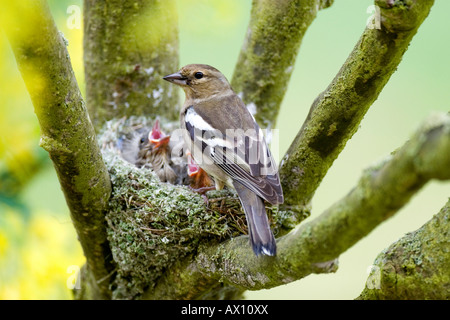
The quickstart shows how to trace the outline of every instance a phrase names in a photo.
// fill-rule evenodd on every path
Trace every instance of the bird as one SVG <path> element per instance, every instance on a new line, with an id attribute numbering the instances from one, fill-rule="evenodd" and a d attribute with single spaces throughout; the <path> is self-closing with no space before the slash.
<path id="1" fill-rule="evenodd" d="M 190 64 L 183 67 L 177 72 L 167 75 L 163 79 L 181 87 L 185 94 L 185 101 L 180 112 L 180 124 L 186 145 L 191 152 L 196 163 L 214 179 L 216 188 L 220 189 L 226 186 L 236 190 L 246 216 L 251 246 L 255 255 L 276 256 L 276 240 L 271 230 L 265 208 L 264 200 L 274 205 L 284 203 L 284 198 L 277 167 L 260 128 L 253 116 L 247 109 L 245 104 L 232 88 L 225 76 L 218 70 L 211 66 L 203 64 Z"/>
<path id="2" fill-rule="evenodd" d="M 186 151 L 187 161 L 187 173 L 190 179 L 189 185 L 193 191 L 203 194 L 208 191 L 215 189 L 213 182 L 206 172 L 195 162 L 190 151 Z"/>
<path id="3" fill-rule="evenodd" d="M 116 146 L 119 153 L 123 159 L 132 164 L 136 164 L 138 161 L 138 153 L 148 141 L 148 135 L 151 129 L 147 127 L 140 127 L 130 132 L 124 133 L 119 136 L 117 140 Z"/>
<path id="4" fill-rule="evenodd" d="M 168 182 L 172 184 L 176 183 L 178 177 L 171 165 L 172 165 L 171 156 L 171 151 L 169 147 L 170 135 L 166 135 L 161 131 L 159 121 L 160 120 L 156 119 L 151 131 L 148 134 L 148 136 L 142 135 L 139 143 L 139 149 L 135 166 L 141 167 L 149 165 L 157 175 L 161 182 Z"/>
<path id="5" fill-rule="evenodd" d="M 188 150 L 186 150 L 183 136 L 180 129 L 174 129 L 170 134 L 169 148 L 170 150 L 170 164 L 172 168 L 176 173 L 177 177 L 175 184 L 180 185 L 190 185 L 191 179 L 188 174 L 187 165 L 188 167 L 187 161 L 188 162 L 187 154 Z"/>

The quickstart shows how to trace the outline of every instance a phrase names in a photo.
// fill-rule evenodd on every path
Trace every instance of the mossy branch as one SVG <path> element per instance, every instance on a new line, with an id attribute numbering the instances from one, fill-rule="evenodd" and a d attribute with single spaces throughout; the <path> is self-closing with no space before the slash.
<path id="1" fill-rule="evenodd" d="M 246 37 L 244 41 L 231 83 L 235 91 L 241 95 L 246 104 L 253 104 L 256 108 L 255 118 L 263 128 L 273 128 L 292 73 L 299 48 L 302 40 L 308 28 L 317 15 L 318 10 L 332 5 L 333 0 L 295 0 L 291 1 L 253 0 L 251 16 Z"/>
<path id="2" fill-rule="evenodd" d="M 127 161 L 128 157 L 124 156 L 131 145 L 138 147 L 140 135 L 135 136 L 137 129 L 150 128 L 155 121 L 144 117 L 132 117 L 127 119 L 109 121 L 101 131 L 99 137 L 104 159 L 111 177 L 113 190 L 106 216 L 108 238 L 117 268 L 110 284 L 113 289 L 113 298 L 124 299 L 147 298 L 145 292 L 151 292 L 160 279 L 165 273 L 172 274 L 172 270 L 178 270 L 173 265 L 182 262 L 184 258 L 196 253 L 200 245 L 212 245 L 247 233 L 247 226 L 237 193 L 230 189 L 207 192 L 207 201 L 187 186 L 188 181 L 184 180 L 175 185 L 161 182 L 153 171 L 147 166 L 141 167 Z M 286 212 L 268 205 L 266 209 L 275 235 L 279 237 L 287 233 L 306 217 L 303 212 Z M 208 284 L 213 285 L 214 290 L 202 289 L 199 284 L 185 286 L 182 290 L 192 291 L 179 298 L 186 298 L 191 296 L 236 298 L 243 291 L 229 286 L 225 288 L 218 282 Z M 178 122 L 161 123 L 162 131 L 171 134 L 172 130 L 178 127 Z M 174 289 L 178 286 L 173 282 L 169 287 Z M 162 294 L 159 298 L 166 298 Z"/>
<path id="3" fill-rule="evenodd" d="M 71 214 L 72 219 L 85 255 L 88 267 L 96 280 L 100 279 L 109 273 L 109 262 L 110 251 L 106 235 L 104 212 L 108 202 L 111 190 L 110 179 L 100 153 L 95 134 L 73 72 L 66 46 L 66 41 L 56 27 L 47 4 L 45 0 L 24 0 L 22 1 L 1 1 L 2 8 L 0 20 L 12 47 L 19 68 L 34 106 L 41 130 L 40 146 L 48 152 L 55 168 Z M 93 283 L 94 297 L 103 298 L 110 296 L 108 285 Z"/>
<path id="4" fill-rule="evenodd" d="M 294 205 L 299 206 L 308 204 L 325 175 L 348 141 L 357 130 L 364 116 L 397 68 L 413 37 L 424 20 L 428 15 L 433 4 L 434 0 L 420 0 L 400 1 L 378 0 L 374 2 L 380 7 L 380 17 L 381 29 L 374 29 L 366 28 L 354 49 L 341 69 L 327 89 L 319 95 L 312 105 L 308 116 L 282 161 L 280 172 L 285 198 L 286 205 Z"/>
<path id="5" fill-rule="evenodd" d="M 143 1 L 123 0 L 113 0 L 106 3 L 102 0 L 84 0 L 84 57 L 86 80 L 86 99 L 90 115 L 97 130 L 102 127 L 105 121 L 126 116 L 140 116 L 145 115 L 151 117 L 158 116 L 173 119 L 178 118 L 178 106 L 179 102 L 176 89 L 162 78 L 178 69 L 178 24 L 175 0 L 147 0 Z"/>
<path id="6" fill-rule="evenodd" d="M 450 256 L 447 251 L 450 246 L 449 232 L 450 228 L 450 200 L 446 205 L 428 222 L 416 231 L 409 233 L 394 243 L 377 257 L 373 265 L 364 290 L 358 298 L 362 300 L 378 299 L 435 299 L 448 300 L 450 296 Z"/>
<path id="7" fill-rule="evenodd" d="M 366 170 L 355 188 L 347 195 L 311 222 L 303 224 L 278 240 L 278 252 L 276 257 L 256 257 L 252 254 L 246 237 L 238 237 L 218 244 L 201 247 L 196 254 L 176 264 L 169 273 L 164 274 L 157 286 L 147 294 L 149 298 L 201 298 L 205 291 L 217 287 L 217 283 L 221 282 L 243 289 L 255 290 L 274 287 L 294 281 L 313 273 L 333 272 L 337 269 L 336 259 L 344 252 L 374 229 L 374 228 L 397 212 L 425 183 L 432 179 L 446 180 L 450 178 L 450 114 L 436 114 L 429 118 L 408 142 L 379 165 Z M 202 284 L 193 288 L 194 283 Z"/>

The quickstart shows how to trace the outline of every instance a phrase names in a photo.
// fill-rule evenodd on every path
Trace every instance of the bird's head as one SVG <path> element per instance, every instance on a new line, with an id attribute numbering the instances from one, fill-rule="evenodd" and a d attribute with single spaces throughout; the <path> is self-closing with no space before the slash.
<path id="1" fill-rule="evenodd" d="M 222 93 L 228 90 L 231 90 L 230 84 L 222 73 L 214 67 L 203 64 L 190 64 L 183 67 L 177 72 L 163 77 L 163 79 L 182 87 L 188 98 L 205 98 L 218 93 Z"/>
<path id="2" fill-rule="evenodd" d="M 163 146 L 167 146 L 170 140 L 170 136 L 167 136 L 161 131 L 158 118 L 156 120 L 152 129 L 149 133 L 148 138 L 148 139 L 155 149 L 158 149 Z"/>
<path id="3" fill-rule="evenodd" d="M 200 168 L 197 163 L 196 164 L 192 156 L 192 155 L 188 150 L 186 153 L 186 154 L 188 162 L 187 163 L 187 170 L 189 177 L 192 177 L 199 173 Z"/>

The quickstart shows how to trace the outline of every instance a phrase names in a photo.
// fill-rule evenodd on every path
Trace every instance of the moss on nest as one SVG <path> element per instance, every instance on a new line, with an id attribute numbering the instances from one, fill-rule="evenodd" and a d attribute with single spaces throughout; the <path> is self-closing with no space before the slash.
<path id="1" fill-rule="evenodd" d="M 138 298 L 149 286 L 153 286 L 158 278 L 176 261 L 194 252 L 200 243 L 206 241 L 221 241 L 247 233 L 246 220 L 238 198 L 234 190 L 209 191 L 206 195 L 208 200 L 201 195 L 192 191 L 188 186 L 174 185 L 160 182 L 151 169 L 139 168 L 121 158 L 117 146 L 118 139 L 138 128 L 145 126 L 150 127 L 153 121 L 141 117 L 108 122 L 100 137 L 104 159 L 110 174 L 113 189 L 108 212 L 106 216 L 108 237 L 114 260 L 117 265 L 117 273 L 112 285 L 113 298 L 126 299 Z M 275 234 L 279 233 L 280 229 L 290 225 L 289 214 L 274 207 L 267 210 Z M 171 128 L 175 129 L 176 125 L 162 122 L 163 128 L 170 133 Z"/>
<path id="2" fill-rule="evenodd" d="M 144 288 L 151 284 L 175 261 L 194 251 L 201 240 L 214 238 L 219 239 L 239 235 L 238 223 L 234 221 L 244 221 L 243 214 L 230 208 L 224 213 L 232 213 L 227 216 L 218 211 L 207 208 L 202 197 L 183 186 L 175 186 L 159 182 L 156 176 L 148 169 L 139 169 L 127 163 L 115 155 L 111 155 L 111 162 L 107 161 L 113 184 L 113 192 L 109 211 L 106 217 L 108 225 L 108 236 L 114 259 L 118 266 L 118 272 L 115 291 L 116 298 L 131 298 L 142 293 Z M 223 194 L 227 198 L 233 194 L 225 194 L 226 190 Z M 211 197 L 211 205 L 218 202 L 212 202 L 215 198 Z"/>

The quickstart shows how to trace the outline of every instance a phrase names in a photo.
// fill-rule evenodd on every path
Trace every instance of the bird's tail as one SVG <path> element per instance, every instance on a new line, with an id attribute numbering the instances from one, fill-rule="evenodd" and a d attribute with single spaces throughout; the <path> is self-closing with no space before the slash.
<path id="1" fill-rule="evenodd" d="M 237 192 L 245 212 L 248 226 L 251 245 L 254 252 L 257 256 L 261 255 L 276 256 L 276 244 L 274 236 L 270 228 L 267 215 L 266 213 L 263 199 L 250 190 L 245 187 L 240 183 L 235 181 L 233 184 Z"/>

